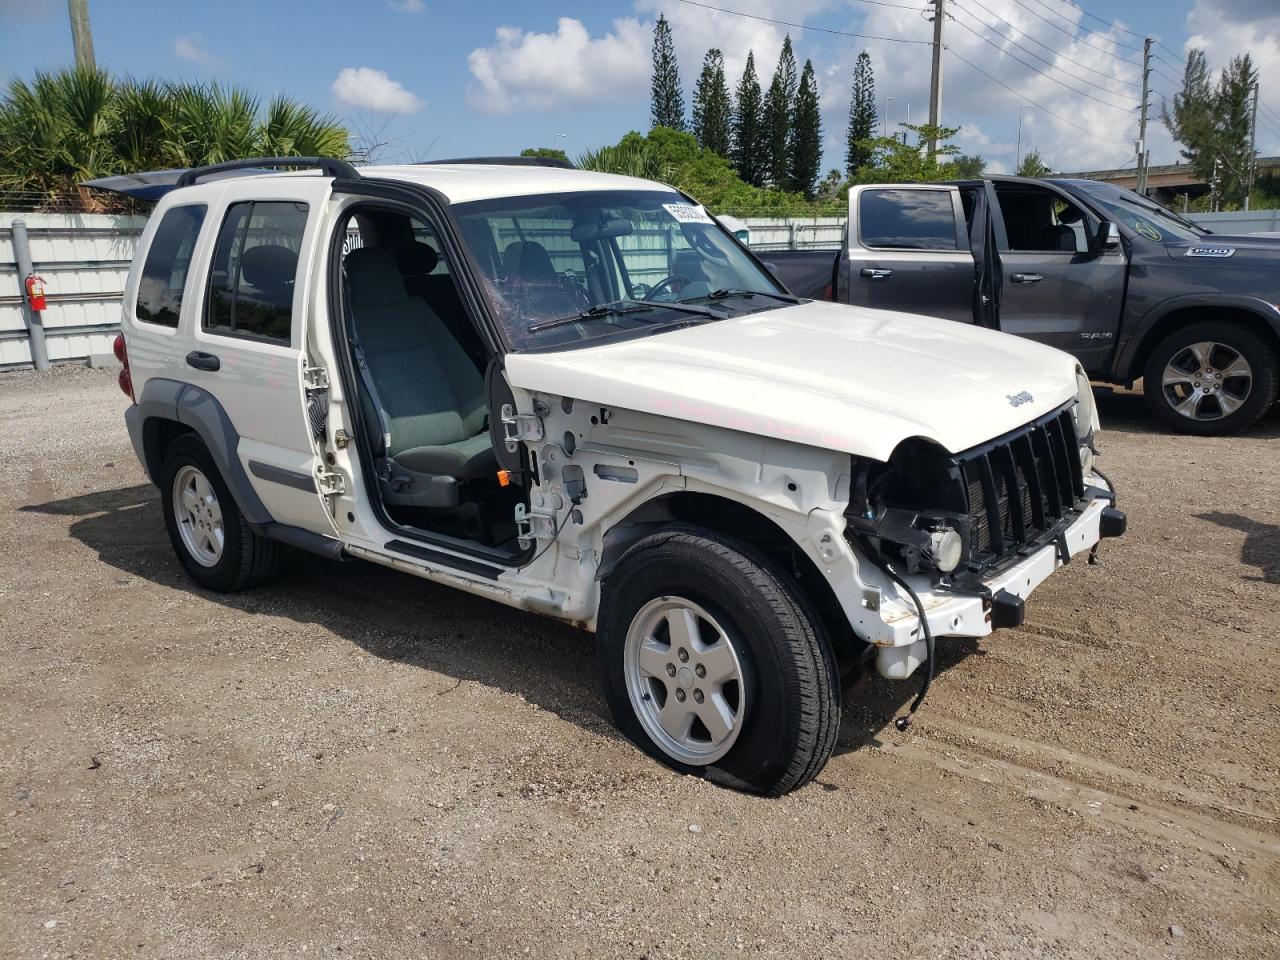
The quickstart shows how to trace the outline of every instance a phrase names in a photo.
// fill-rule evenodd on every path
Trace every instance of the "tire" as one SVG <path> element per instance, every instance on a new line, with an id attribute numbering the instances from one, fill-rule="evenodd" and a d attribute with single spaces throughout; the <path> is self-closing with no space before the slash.
<path id="1" fill-rule="evenodd" d="M 203 588 L 217 592 L 236 592 L 262 583 L 274 576 L 279 569 L 281 545 L 255 533 L 248 525 L 203 443 L 194 434 L 179 436 L 167 449 L 161 471 L 160 490 L 166 529 L 178 558 L 189 577 Z"/>
<path id="2" fill-rule="evenodd" d="M 1144 398 L 1155 417 L 1178 432 L 1204 436 L 1226 435 L 1248 428 L 1264 414 L 1276 398 L 1280 383 L 1276 353 L 1265 339 L 1247 325 L 1233 321 L 1201 321 L 1179 329 L 1165 337 L 1153 351 L 1144 370 Z"/>
<path id="3" fill-rule="evenodd" d="M 679 772 L 704 776 L 715 784 L 776 797 L 804 785 L 820 772 L 833 751 L 840 720 L 840 679 L 831 647 L 812 608 L 768 558 L 733 540 L 697 528 L 677 527 L 644 538 L 629 548 L 603 586 L 597 644 L 605 694 L 617 726 L 646 753 Z M 678 711 L 685 711 L 684 736 L 666 734 L 662 719 L 671 703 L 671 728 L 679 728 Z M 737 679 L 715 682 L 731 672 L 726 665 L 736 666 Z M 680 653 L 691 634 L 687 660 Z"/>

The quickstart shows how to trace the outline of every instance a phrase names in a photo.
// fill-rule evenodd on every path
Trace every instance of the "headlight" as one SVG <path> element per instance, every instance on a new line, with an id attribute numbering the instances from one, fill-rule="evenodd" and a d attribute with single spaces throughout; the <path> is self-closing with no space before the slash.
<path id="1" fill-rule="evenodd" d="M 930 533 L 930 549 L 937 569 L 945 573 L 949 573 L 958 567 L 963 557 L 963 539 L 957 531 L 948 527 L 941 527 Z"/>
<path id="2" fill-rule="evenodd" d="M 1076 403 L 1073 412 L 1077 438 L 1083 443 L 1096 432 L 1100 429 L 1095 401 L 1091 385 L 1088 378 L 1080 367 L 1076 367 L 1077 390 Z"/>

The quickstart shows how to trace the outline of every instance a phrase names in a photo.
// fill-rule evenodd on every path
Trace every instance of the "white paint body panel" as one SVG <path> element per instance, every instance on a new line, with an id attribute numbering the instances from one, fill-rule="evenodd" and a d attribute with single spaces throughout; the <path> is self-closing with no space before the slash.
<path id="1" fill-rule="evenodd" d="M 822 302 L 811 302 L 614 344 L 553 353 L 515 354 L 506 359 L 511 385 L 885 460 L 903 439 L 920 435 L 956 453 L 1008 432 L 1075 397 L 1075 359 L 1057 350 L 988 330 L 949 321 Z M 1026 392 L 1034 399 L 1014 405 L 1010 398 Z"/>

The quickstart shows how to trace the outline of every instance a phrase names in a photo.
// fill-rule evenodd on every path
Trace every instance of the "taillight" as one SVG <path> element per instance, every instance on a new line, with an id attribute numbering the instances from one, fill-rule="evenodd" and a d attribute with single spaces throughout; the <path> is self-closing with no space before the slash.
<path id="1" fill-rule="evenodd" d="M 118 378 L 118 384 L 123 393 L 136 403 L 129 365 L 126 344 L 123 334 L 118 334 L 113 343 L 113 353 L 123 366 Z"/>

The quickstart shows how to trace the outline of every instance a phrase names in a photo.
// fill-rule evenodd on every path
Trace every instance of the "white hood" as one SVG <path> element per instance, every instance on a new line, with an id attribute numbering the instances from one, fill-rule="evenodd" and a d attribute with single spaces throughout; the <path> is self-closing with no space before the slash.
<path id="1" fill-rule="evenodd" d="M 741 431 L 884 460 L 903 439 L 915 436 L 932 439 L 954 454 L 1006 433 L 1074 398 L 1076 361 L 1066 353 L 1023 339 L 960 323 L 901 313 L 814 302 L 610 344 L 553 353 L 508 354 L 505 367 L 512 387 Z"/>

